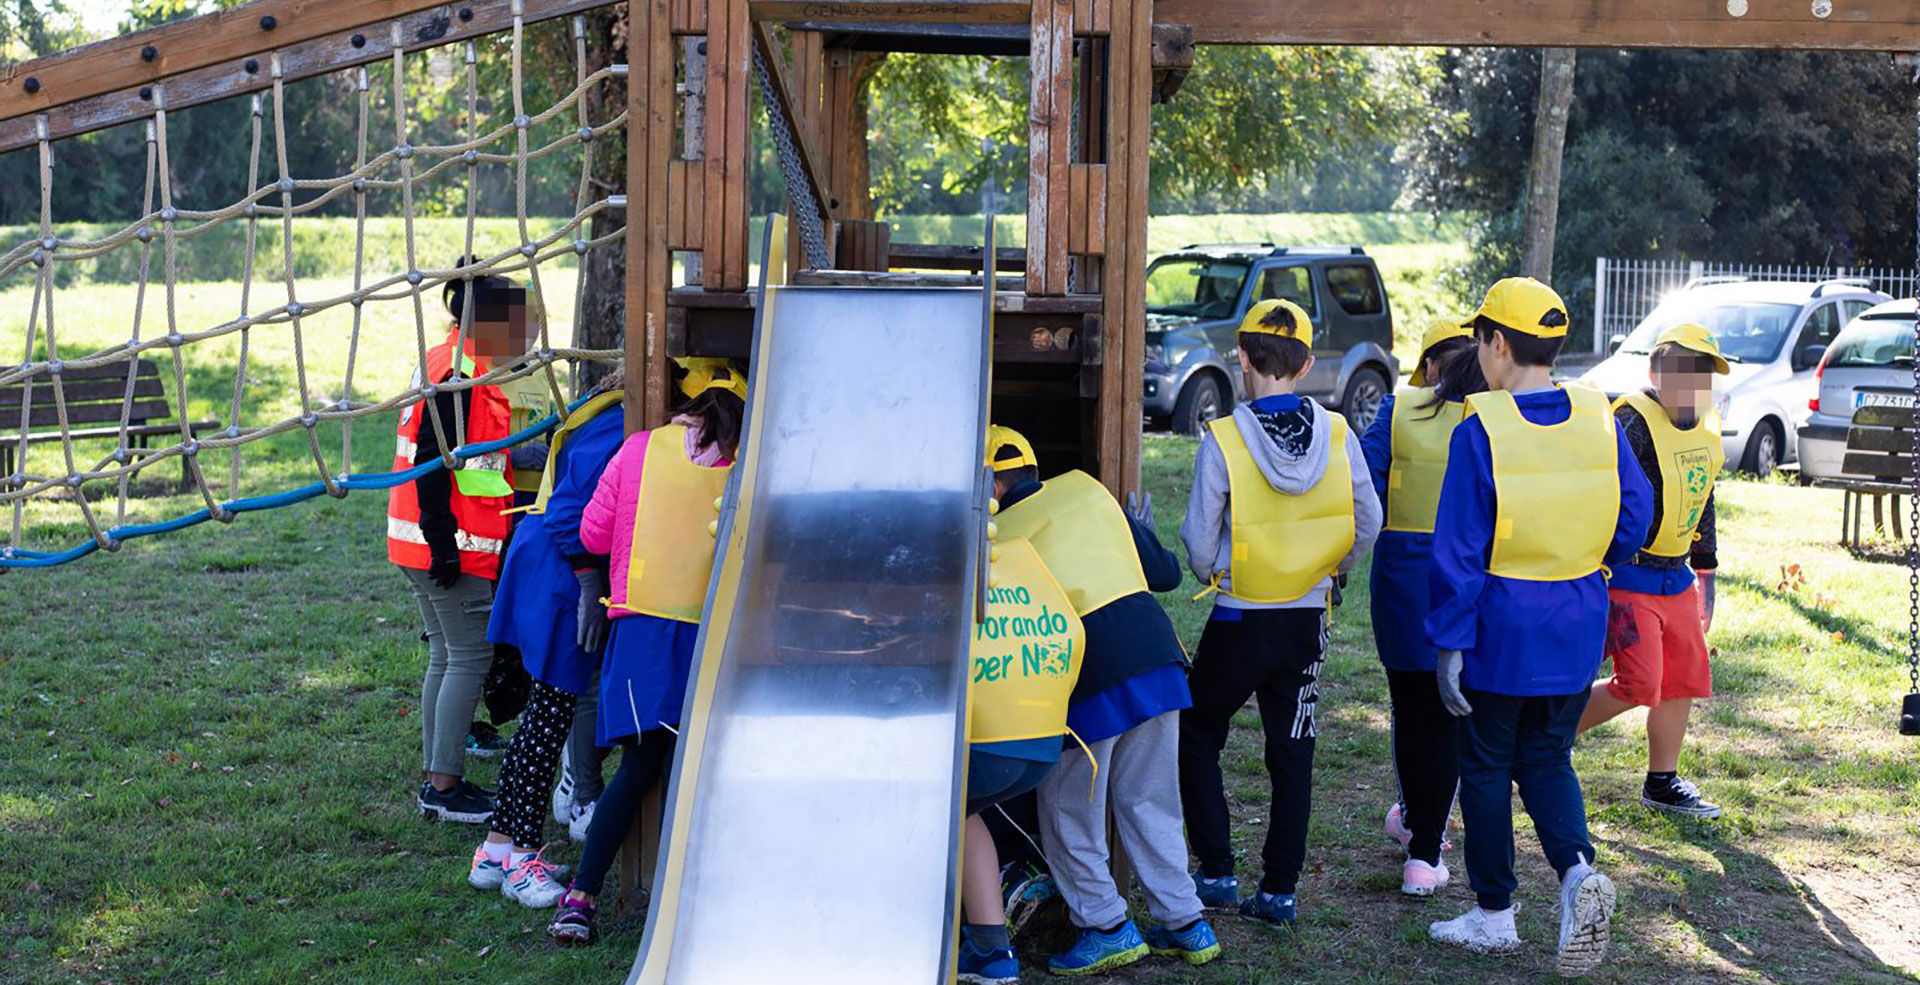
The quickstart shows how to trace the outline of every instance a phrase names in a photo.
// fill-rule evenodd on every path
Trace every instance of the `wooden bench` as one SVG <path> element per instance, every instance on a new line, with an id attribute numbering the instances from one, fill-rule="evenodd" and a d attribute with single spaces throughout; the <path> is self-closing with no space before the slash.
<path id="1" fill-rule="evenodd" d="M 66 369 L 61 378 L 71 438 L 75 441 L 119 441 L 122 434 L 120 423 L 127 390 L 128 362 L 119 361 L 88 368 Z M 59 409 L 51 380 L 43 372 L 34 378 L 28 431 L 23 437 L 18 429 L 26 387 L 25 381 L 0 385 L 0 477 L 11 476 L 21 467 L 28 444 L 61 440 Z M 181 428 L 164 389 L 157 364 L 144 358 L 136 361 L 133 394 L 125 432 L 128 453 L 142 458 L 154 437 L 179 436 Z M 218 420 L 191 422 L 189 429 L 193 435 L 220 427 Z M 191 483 L 191 476 L 186 457 L 181 455 L 183 485 Z"/>
<path id="2" fill-rule="evenodd" d="M 1913 487 L 1915 411 L 1910 407 L 1869 405 L 1857 408 L 1850 424 L 1842 470 L 1852 477 L 1816 480 L 1815 485 L 1843 491 L 1841 545 L 1857 551 L 1865 548 L 1862 526 L 1870 503 L 1873 516 L 1873 535 L 1883 537 L 1890 532 L 1894 541 L 1903 541 L 1917 532 L 1903 527 L 1902 497 L 1912 495 Z"/>

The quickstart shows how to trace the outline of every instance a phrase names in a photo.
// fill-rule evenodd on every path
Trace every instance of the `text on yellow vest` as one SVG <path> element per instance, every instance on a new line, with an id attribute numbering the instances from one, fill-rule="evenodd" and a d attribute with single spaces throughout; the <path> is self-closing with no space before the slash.
<path id="1" fill-rule="evenodd" d="M 1002 510 L 994 517 L 1002 537 L 1027 540 L 1068 594 L 1074 613 L 1082 616 L 1123 597 L 1149 590 L 1126 515 L 1105 487 L 1085 472 L 1074 470 L 1046 480 L 1039 491 Z"/>
<path id="2" fill-rule="evenodd" d="M 999 555 L 992 565 L 996 583 L 987 592 L 984 621 L 975 624 L 970 646 L 969 741 L 978 743 L 1044 738 L 1066 734 L 1067 703 L 1080 673 L 1085 639 L 1084 628 L 1062 588 L 1032 545 L 1023 539 L 1001 539 L 994 544 Z"/>
<path id="3" fill-rule="evenodd" d="M 1614 409 L 1631 406 L 1646 422 L 1659 464 L 1662 512 L 1657 521 L 1656 536 L 1646 552 L 1663 557 L 1681 557 L 1689 554 L 1707 501 L 1725 461 L 1717 412 L 1710 409 L 1690 429 L 1682 429 L 1673 424 L 1665 409 L 1646 392 L 1635 391 L 1615 401 Z"/>
<path id="4" fill-rule="evenodd" d="M 1340 414 L 1316 407 L 1326 420 L 1330 445 L 1326 471 L 1305 493 L 1292 496 L 1274 489 L 1256 463 L 1233 417 L 1217 418 L 1208 425 L 1225 458 L 1228 473 L 1231 550 L 1230 585 L 1221 592 L 1234 598 L 1255 603 L 1289 602 L 1302 597 L 1333 572 L 1355 542 L 1355 524 L 1347 423 Z"/>
<path id="5" fill-rule="evenodd" d="M 1391 459 L 1389 468 L 1385 530 L 1431 534 L 1434 528 L 1442 482 L 1448 460 L 1452 430 L 1465 416 L 1465 404 L 1449 401 L 1427 408 L 1435 390 L 1431 387 L 1405 388 L 1397 394 L 1390 422 Z"/>
<path id="6" fill-rule="evenodd" d="M 565 416 L 565 406 L 554 399 L 553 390 L 543 374 L 536 373 L 499 384 L 502 393 L 507 397 L 510 409 L 510 432 L 517 433 L 554 414 Z M 537 492 L 541 474 L 529 470 L 514 473 L 511 485 L 515 490 L 523 492 Z"/>
<path id="7" fill-rule="evenodd" d="M 686 453 L 687 429 L 681 425 L 665 425 L 649 433 L 637 497 L 624 609 L 683 622 L 699 622 L 711 573 L 715 543 L 707 528 L 714 516 L 713 501 L 723 494 L 730 467 L 705 467 L 693 463 Z"/>
<path id="8" fill-rule="evenodd" d="M 1512 394 L 1501 389 L 1467 396 L 1468 415 L 1480 418 L 1488 436 L 1496 506 L 1495 530 L 1487 570 L 1502 577 L 1539 581 L 1561 581 L 1582 578 L 1600 569 L 1616 528 L 1620 501 L 1615 423 L 1604 395 L 1591 387 L 1571 383 L 1561 388 L 1570 398 L 1570 418 L 1556 425 L 1538 425 L 1524 419 Z"/>

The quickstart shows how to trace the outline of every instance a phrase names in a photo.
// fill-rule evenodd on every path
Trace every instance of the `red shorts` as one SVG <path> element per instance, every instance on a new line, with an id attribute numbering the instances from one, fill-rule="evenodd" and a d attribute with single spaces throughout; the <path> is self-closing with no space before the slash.
<path id="1" fill-rule="evenodd" d="M 1610 604 L 1624 611 L 1633 628 L 1624 633 L 1624 642 L 1610 638 L 1608 655 L 1614 660 L 1614 675 L 1606 687 L 1615 698 L 1633 704 L 1651 707 L 1670 700 L 1712 696 L 1708 649 L 1704 636 L 1702 604 L 1697 583 L 1678 595 L 1664 596 L 1616 590 L 1609 590 Z"/>

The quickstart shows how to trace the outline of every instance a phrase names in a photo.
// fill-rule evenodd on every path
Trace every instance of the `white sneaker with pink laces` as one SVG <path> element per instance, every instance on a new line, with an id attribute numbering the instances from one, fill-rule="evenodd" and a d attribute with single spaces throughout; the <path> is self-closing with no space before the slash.
<path id="1" fill-rule="evenodd" d="M 566 892 L 566 887 L 555 879 L 555 867 L 544 861 L 541 852 L 514 861 L 510 861 L 500 888 L 503 896 L 530 908 L 543 909 L 553 907 Z"/>
<path id="2" fill-rule="evenodd" d="M 1403 866 L 1401 891 L 1404 895 L 1419 897 L 1431 897 L 1449 884 L 1450 874 L 1443 860 L 1437 865 L 1431 865 L 1419 859 L 1408 859 Z"/>
<path id="3" fill-rule="evenodd" d="M 1396 802 L 1387 812 L 1384 825 L 1386 834 L 1405 848 L 1410 844 L 1412 834 L 1405 822 L 1403 804 Z"/>

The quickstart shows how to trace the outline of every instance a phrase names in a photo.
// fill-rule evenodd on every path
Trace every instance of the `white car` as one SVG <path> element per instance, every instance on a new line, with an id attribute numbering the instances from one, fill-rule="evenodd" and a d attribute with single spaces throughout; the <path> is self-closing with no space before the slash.
<path id="1" fill-rule="evenodd" d="M 1816 373 L 1818 388 L 1808 419 L 1797 431 L 1802 479 L 1884 477 L 1848 474 L 1843 467 L 1848 431 L 1855 411 L 1863 406 L 1874 405 L 1913 408 L 1916 301 L 1907 298 L 1876 306 L 1849 323 L 1826 353 Z"/>
<path id="2" fill-rule="evenodd" d="M 1629 335 L 1614 338 L 1614 353 L 1580 378 L 1613 396 L 1648 386 L 1648 365 L 1655 338 L 1668 326 L 1690 322 L 1708 327 L 1731 366 L 1731 374 L 1716 385 L 1725 454 L 1731 466 L 1765 477 L 1795 453 L 1789 438 L 1807 418 L 1818 385 L 1814 374 L 1822 356 L 1846 323 L 1889 298 L 1857 280 L 1807 282 L 1717 281 L 1691 286 L 1666 298 Z"/>

